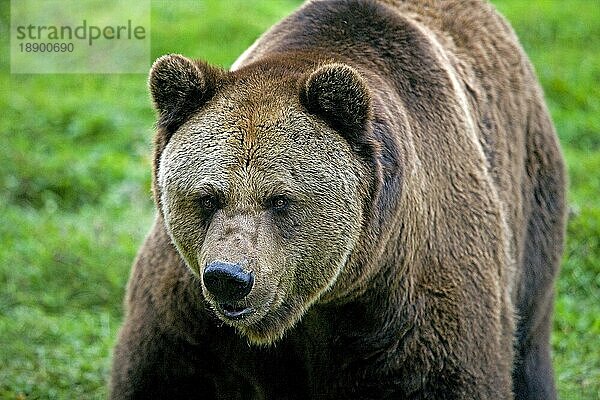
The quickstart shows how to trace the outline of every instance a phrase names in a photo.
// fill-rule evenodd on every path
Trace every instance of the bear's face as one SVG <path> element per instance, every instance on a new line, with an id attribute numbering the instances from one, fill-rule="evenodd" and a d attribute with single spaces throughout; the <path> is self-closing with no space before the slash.
<path id="1" fill-rule="evenodd" d="M 161 101 L 169 101 L 168 90 L 160 80 L 163 76 L 173 80 L 168 85 L 182 85 L 175 93 L 184 93 L 190 78 L 179 82 L 177 77 L 188 75 L 200 80 L 199 86 L 211 80 L 222 80 L 211 90 L 210 98 L 198 101 L 203 104 L 171 133 L 159 156 L 155 173 L 155 188 L 160 209 L 170 236 L 191 270 L 198 277 L 205 297 L 218 317 L 233 326 L 255 343 L 270 343 L 282 336 L 324 292 L 331 288 L 344 268 L 361 232 L 365 194 L 365 169 L 348 140 L 328 124 L 307 110 L 297 79 L 256 76 L 240 79 L 207 77 L 211 71 L 198 64 L 179 56 L 167 56 L 158 60 L 151 73 L 150 83 L 156 105 L 164 120 L 167 107 Z"/>

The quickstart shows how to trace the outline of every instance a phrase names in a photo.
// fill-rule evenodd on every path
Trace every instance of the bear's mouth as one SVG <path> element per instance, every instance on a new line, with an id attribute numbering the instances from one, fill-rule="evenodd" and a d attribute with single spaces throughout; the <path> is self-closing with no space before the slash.
<path id="1" fill-rule="evenodd" d="M 254 313 L 255 311 L 254 307 L 250 307 L 243 305 L 239 305 L 227 303 L 218 303 L 217 306 L 218 312 L 228 319 L 233 320 L 239 320 Z"/>

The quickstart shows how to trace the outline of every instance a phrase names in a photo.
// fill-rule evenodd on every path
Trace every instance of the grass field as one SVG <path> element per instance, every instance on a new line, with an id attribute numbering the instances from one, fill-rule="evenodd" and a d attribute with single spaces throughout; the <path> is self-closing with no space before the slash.
<path id="1" fill-rule="evenodd" d="M 121 304 L 131 261 L 152 220 L 153 210 L 150 194 L 150 158 L 153 115 L 147 95 L 145 75 L 10 75 L 7 55 L 9 14 L 8 2 L 0 2 L 0 37 L 4 56 L 0 58 L 0 166 L 0 399 L 93 399 L 106 397 L 105 385 L 110 363 L 110 354 L 122 316 Z M 596 0 L 542 1 L 498 0 L 493 3 L 511 20 L 542 81 L 569 166 L 571 185 L 569 195 L 571 211 L 566 252 L 557 288 L 558 294 L 552 343 L 559 391 L 562 399 L 600 399 L 600 8 Z M 298 1 L 208 1 L 152 2 L 152 57 L 175 51 L 227 66 L 265 29 L 296 6 Z"/>

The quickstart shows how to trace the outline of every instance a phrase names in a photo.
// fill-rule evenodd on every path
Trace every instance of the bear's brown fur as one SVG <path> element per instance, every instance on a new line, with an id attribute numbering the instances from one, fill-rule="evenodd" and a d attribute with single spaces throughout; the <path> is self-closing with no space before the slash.
<path id="1" fill-rule="evenodd" d="M 297 399 L 533 399 L 555 398 L 549 344 L 554 279 L 563 247 L 565 178 L 562 159 L 539 85 L 511 27 L 485 2 L 478 0 L 423 0 L 415 1 L 333 0 L 309 2 L 263 35 L 228 72 L 175 54 L 159 58 L 151 69 L 149 84 L 158 116 L 153 180 L 158 217 L 135 262 L 127 295 L 127 317 L 115 349 L 110 398 Z"/>

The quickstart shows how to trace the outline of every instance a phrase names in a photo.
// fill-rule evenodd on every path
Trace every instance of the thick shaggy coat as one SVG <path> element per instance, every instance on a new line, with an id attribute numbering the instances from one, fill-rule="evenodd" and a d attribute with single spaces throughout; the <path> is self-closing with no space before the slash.
<path id="1" fill-rule="evenodd" d="M 127 295 L 127 316 L 115 349 L 110 398 L 295 399 L 548 399 L 555 398 L 549 343 L 554 281 L 562 252 L 565 202 L 564 168 L 556 136 L 532 68 L 510 27 L 489 4 L 476 0 L 425 0 L 415 1 L 333 0 L 309 2 L 268 31 L 227 71 L 177 55 L 161 56 L 150 70 L 150 89 L 158 115 L 153 182 L 158 217 L 135 262 Z"/>

